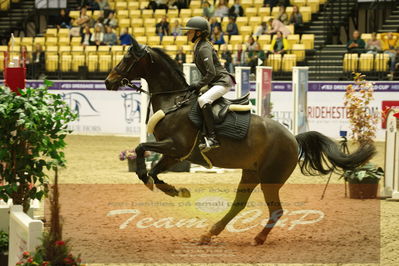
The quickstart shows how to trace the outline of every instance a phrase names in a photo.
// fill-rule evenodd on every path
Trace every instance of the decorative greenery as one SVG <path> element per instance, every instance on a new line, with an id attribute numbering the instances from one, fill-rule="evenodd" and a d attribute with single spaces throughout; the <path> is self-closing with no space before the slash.
<path id="1" fill-rule="evenodd" d="M 72 255 L 70 246 L 69 245 L 69 240 L 63 241 L 62 234 L 62 226 L 60 212 L 58 182 L 58 170 L 55 168 L 55 177 L 54 184 L 52 188 L 52 193 L 49 197 L 50 201 L 51 219 L 50 228 L 49 232 L 44 232 L 42 240 L 42 245 L 38 247 L 34 253 L 30 253 L 26 251 L 23 254 L 23 259 L 16 265 L 31 266 L 35 265 L 50 266 L 65 266 L 69 265 L 74 266 L 81 265 L 80 255 L 76 257 Z"/>
<path id="2" fill-rule="evenodd" d="M 35 199 L 41 200 L 47 192 L 48 178 L 45 169 L 49 170 L 58 166 L 65 166 L 64 154 L 61 150 L 65 147 L 64 137 L 71 132 L 67 129 L 67 124 L 76 119 L 76 116 L 58 94 L 51 94 L 47 89 L 53 84 L 46 80 L 43 86 L 36 88 L 27 88 L 20 91 L 20 95 L 10 91 L 8 87 L 0 87 L 0 183 L 5 184 L 0 187 L 0 198 L 6 202 L 11 197 L 14 204 L 22 205 L 26 213 L 30 206 L 30 200 Z"/>
<path id="3" fill-rule="evenodd" d="M 9 241 L 9 237 L 7 233 L 3 231 L 0 231 L 0 255 L 5 253 L 8 252 Z"/>
<path id="4" fill-rule="evenodd" d="M 371 184 L 378 183 L 381 178 L 384 174 L 384 172 L 382 168 L 370 163 L 368 163 L 363 166 L 355 169 L 353 171 L 349 170 L 345 171 L 344 175 L 343 176 L 345 180 L 346 181 L 350 183 L 367 183 Z"/>
<path id="5" fill-rule="evenodd" d="M 360 144 L 364 144 L 370 142 L 375 138 L 376 132 L 376 127 L 378 120 L 378 113 L 370 113 L 370 107 L 369 109 L 370 102 L 374 99 L 373 95 L 374 89 L 374 84 L 365 80 L 365 76 L 359 73 L 355 73 L 354 76 L 355 85 L 348 85 L 346 89 L 345 98 L 344 104 L 346 108 L 348 117 L 351 125 L 352 137 L 354 140 Z"/>

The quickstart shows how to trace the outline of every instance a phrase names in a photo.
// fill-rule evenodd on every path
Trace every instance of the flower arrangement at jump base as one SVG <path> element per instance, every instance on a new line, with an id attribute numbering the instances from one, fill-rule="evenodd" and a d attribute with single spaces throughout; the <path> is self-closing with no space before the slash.
<path id="1" fill-rule="evenodd" d="M 373 113 L 370 104 L 374 99 L 373 95 L 374 91 L 374 84 L 366 80 L 364 75 L 360 73 L 355 73 L 354 76 L 355 85 L 349 84 L 346 89 L 344 105 L 345 105 L 352 135 L 353 140 L 360 145 L 366 145 L 373 142 L 376 135 L 377 125 L 379 119 L 379 115 L 377 112 Z M 383 169 L 369 162 L 368 163 L 355 169 L 346 171 L 343 175 L 344 180 L 349 183 L 350 198 L 375 198 L 377 194 L 378 186 L 379 181 L 384 174 Z"/>
<path id="2" fill-rule="evenodd" d="M 119 157 L 120 160 L 123 161 L 127 159 L 128 163 L 128 168 L 129 172 L 135 172 L 136 170 L 136 161 L 137 155 L 134 149 L 126 150 L 124 150 L 120 152 Z M 144 157 L 146 158 L 150 156 L 151 154 L 151 152 L 147 151 L 144 152 Z"/>

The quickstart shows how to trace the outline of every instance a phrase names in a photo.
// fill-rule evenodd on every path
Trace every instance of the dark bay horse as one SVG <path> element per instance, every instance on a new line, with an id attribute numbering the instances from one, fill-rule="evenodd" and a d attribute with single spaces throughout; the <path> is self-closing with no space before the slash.
<path id="1" fill-rule="evenodd" d="M 317 132 L 309 132 L 293 136 L 284 126 L 273 120 L 252 115 L 249 130 L 246 138 L 239 141 L 220 136 L 221 147 L 211 151 L 206 154 L 214 165 L 223 168 L 234 168 L 243 169 L 235 200 L 227 214 L 219 221 L 205 234 L 201 238 L 201 243 L 209 243 L 212 236 L 220 234 L 227 224 L 245 207 L 248 200 L 255 187 L 260 184 L 267 205 L 269 209 L 269 219 L 263 230 L 257 234 L 254 241 L 255 245 L 263 244 L 271 230 L 283 213 L 278 192 L 299 162 L 302 174 L 313 175 L 327 174 L 336 171 L 340 171 L 353 168 L 363 164 L 372 158 L 375 153 L 375 147 L 370 144 L 361 147 L 353 153 L 349 155 L 340 152 L 338 145 L 327 137 Z M 192 106 L 197 101 L 193 100 L 176 111 L 166 115 L 156 126 L 154 132 L 156 142 L 140 143 L 136 149 L 137 155 L 137 175 L 149 188 L 153 189 L 153 184 L 170 196 L 190 196 L 187 189 L 177 189 L 159 179 L 157 175 L 166 170 L 192 151 L 199 131 L 189 119 L 188 114 Z M 136 79 L 143 78 L 148 82 L 152 108 L 154 113 L 160 110 L 167 110 L 183 99 L 188 97 L 187 84 L 183 74 L 179 69 L 177 63 L 161 50 L 141 45 L 134 40 L 133 44 L 118 65 L 111 71 L 105 82 L 108 90 L 117 90 L 124 82 Z M 153 151 L 163 154 L 162 160 L 147 173 L 144 158 L 144 151 Z M 193 155 L 189 157 L 190 161 L 197 164 L 204 163 L 200 156 Z"/>

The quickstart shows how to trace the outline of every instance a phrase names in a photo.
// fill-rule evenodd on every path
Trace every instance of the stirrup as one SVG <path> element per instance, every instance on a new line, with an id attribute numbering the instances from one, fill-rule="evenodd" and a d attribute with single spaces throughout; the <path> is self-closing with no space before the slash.
<path id="1" fill-rule="evenodd" d="M 219 148 L 220 146 L 220 144 L 218 140 L 214 138 L 210 137 L 211 138 L 204 137 L 204 143 L 200 143 L 199 145 L 199 149 L 203 152 L 206 152 L 212 149 Z"/>

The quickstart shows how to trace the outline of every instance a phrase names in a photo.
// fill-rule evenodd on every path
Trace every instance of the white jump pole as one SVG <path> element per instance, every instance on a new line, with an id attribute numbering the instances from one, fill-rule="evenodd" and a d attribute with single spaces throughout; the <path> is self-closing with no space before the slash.
<path id="1" fill-rule="evenodd" d="M 293 103 L 293 115 L 292 113 L 293 120 L 292 127 L 292 131 L 294 135 L 308 131 L 307 110 L 307 103 L 308 81 L 308 77 L 309 67 L 293 67 L 293 79 L 292 84 L 294 100 Z"/>
<path id="2" fill-rule="evenodd" d="M 256 114 L 262 117 L 267 117 L 270 113 L 270 100 L 271 92 L 272 86 L 271 88 L 272 74 L 272 67 L 268 66 L 257 66 L 256 69 Z"/>
<path id="3" fill-rule="evenodd" d="M 391 197 L 394 199 L 399 199 L 399 120 L 394 115 L 398 110 L 390 110 L 387 115 L 386 137 L 385 148 L 385 164 L 384 168 L 385 172 L 383 183 L 383 187 L 380 191 L 380 197 Z"/>
<path id="4" fill-rule="evenodd" d="M 140 106 L 140 143 L 148 142 L 147 141 L 148 137 L 147 136 L 146 114 L 148 106 L 149 100 L 149 96 L 145 93 L 141 93 Z M 141 79 L 141 86 L 143 90 L 148 91 L 148 84 L 145 79 Z"/>

